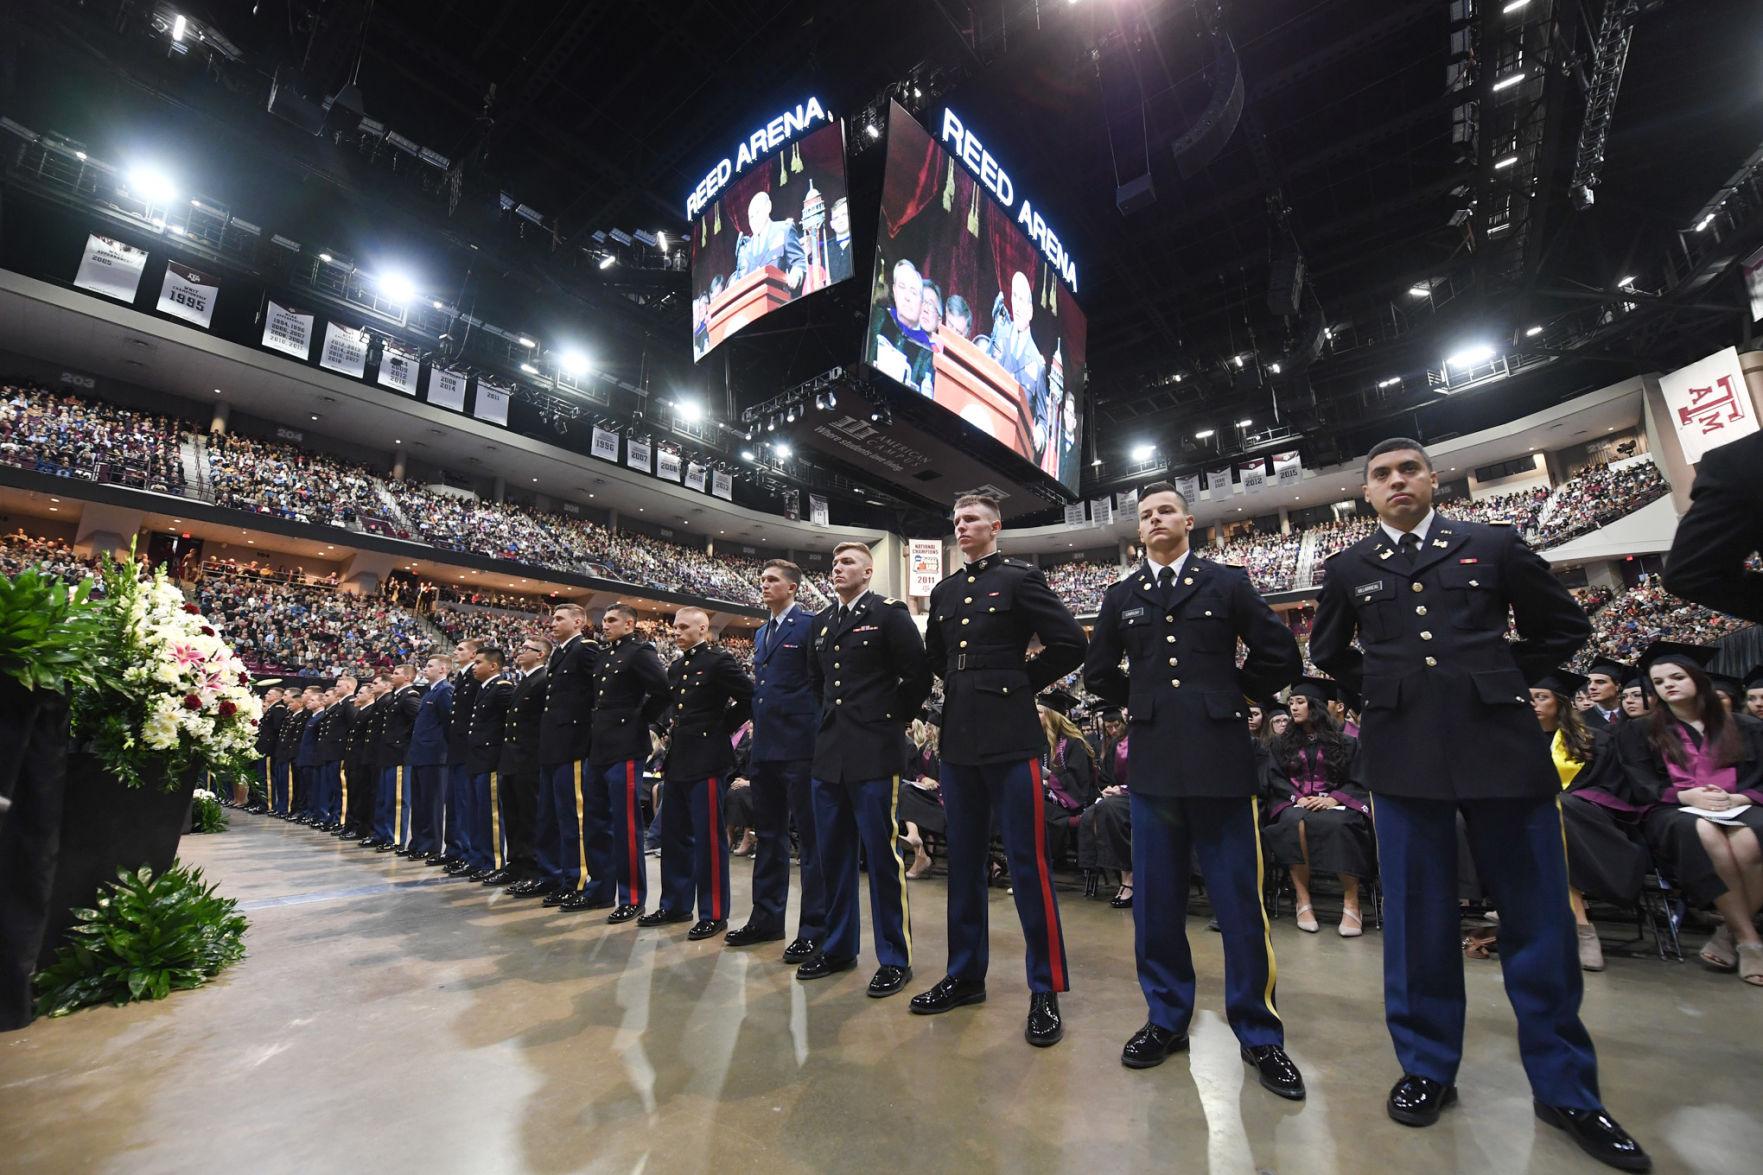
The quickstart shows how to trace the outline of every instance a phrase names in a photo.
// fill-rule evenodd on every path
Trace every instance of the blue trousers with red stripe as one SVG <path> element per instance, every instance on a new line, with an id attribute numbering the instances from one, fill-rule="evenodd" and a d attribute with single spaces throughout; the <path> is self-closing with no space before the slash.
<path id="1" fill-rule="evenodd" d="M 616 881 L 618 903 L 642 907 L 646 904 L 647 893 L 644 842 L 645 831 L 641 807 L 643 778 L 642 765 L 635 758 L 617 763 L 595 767 L 596 786 L 606 796 L 609 805 L 612 833 L 612 870 Z M 725 854 L 723 874 L 725 891 L 727 872 Z"/>
<path id="2" fill-rule="evenodd" d="M 1008 863 L 1018 915 L 1025 936 L 1028 986 L 1032 992 L 1063 992 L 1070 988 L 1061 924 L 1047 857 L 1045 799 L 1038 760 L 1021 760 L 980 766 L 941 764 L 940 781 L 947 823 L 948 911 L 948 975 L 961 980 L 984 981 L 988 967 L 988 860 L 992 812 L 996 812 Z"/>
<path id="3" fill-rule="evenodd" d="M 911 963 L 910 920 L 904 866 L 898 847 L 898 775 L 849 783 L 830 782 L 815 778 L 811 783 L 811 799 L 817 831 L 819 857 L 826 890 L 826 933 L 822 948 L 827 957 L 840 960 L 857 957 L 862 947 L 858 896 L 859 878 L 858 861 L 859 843 L 867 860 L 872 921 L 878 965 L 909 967 Z"/>
<path id="4" fill-rule="evenodd" d="M 1223 939 L 1227 1019 L 1242 1045 L 1283 1044 L 1283 1026 L 1274 1003 L 1276 970 L 1262 896 L 1262 863 L 1257 808 L 1253 797 L 1149 797 L 1136 791 L 1131 794 L 1135 948 L 1139 980 L 1148 1004 L 1150 1023 L 1185 1034 L 1193 1016 L 1196 977 L 1187 938 L 1187 899 L 1193 862 L 1197 859 Z"/>
<path id="5" fill-rule="evenodd" d="M 715 777 L 686 781 L 668 779 L 663 783 L 661 871 L 661 909 L 671 912 L 691 912 L 695 896 L 700 920 L 726 920 L 730 906 L 728 837 L 722 821 L 726 777 Z"/>

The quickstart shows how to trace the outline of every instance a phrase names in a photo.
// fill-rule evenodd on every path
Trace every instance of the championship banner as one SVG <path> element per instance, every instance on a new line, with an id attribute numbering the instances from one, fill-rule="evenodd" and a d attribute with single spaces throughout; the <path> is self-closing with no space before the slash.
<path id="1" fill-rule="evenodd" d="M 205 330 L 210 328 L 214 302 L 218 292 L 218 279 L 172 261 L 168 261 L 157 305 L 158 311 L 197 325 Z"/>
<path id="2" fill-rule="evenodd" d="M 911 539 L 909 543 L 909 596 L 928 597 L 943 577 L 943 549 L 941 541 L 936 539 Z M 1078 503 L 1080 511 L 1083 504 Z"/>
<path id="3" fill-rule="evenodd" d="M 1064 509 L 1064 522 L 1066 526 L 1083 526 L 1086 522 L 1085 502 L 1081 500 L 1067 504 Z"/>
<path id="4" fill-rule="evenodd" d="M 319 363 L 320 367 L 358 379 L 364 376 L 369 340 L 366 330 L 352 330 L 332 322 L 327 322 L 324 344 Z"/>
<path id="5" fill-rule="evenodd" d="M 1191 508 L 1199 499 L 1201 485 L 1200 477 L 1197 473 L 1174 478 L 1174 484 L 1178 492 Z"/>
<path id="6" fill-rule="evenodd" d="M 700 492 L 704 491 L 707 471 L 706 466 L 693 462 L 688 464 L 685 476 L 685 485 L 689 488 Z"/>
<path id="7" fill-rule="evenodd" d="M 1685 460 L 1693 464 L 1700 461 L 1707 451 L 1760 431 L 1757 418 L 1735 348 L 1729 347 L 1659 378 L 1668 415 L 1683 449 Z"/>
<path id="8" fill-rule="evenodd" d="M 421 356 L 416 352 L 389 341 L 383 343 L 377 376 L 378 385 L 412 396 L 416 396 Z"/>
<path id="9" fill-rule="evenodd" d="M 480 377 L 477 386 L 476 397 L 473 409 L 473 415 L 478 418 L 504 427 L 508 425 L 509 406 L 512 396 L 512 389 L 496 385 Z"/>
<path id="10" fill-rule="evenodd" d="M 721 470 L 716 470 L 713 475 L 713 494 L 726 500 L 732 500 L 732 478 L 730 474 Z"/>
<path id="11" fill-rule="evenodd" d="M 591 454 L 595 457 L 617 463 L 618 458 L 618 434 L 595 424 L 592 431 Z"/>
<path id="12" fill-rule="evenodd" d="M 813 525 L 826 526 L 830 524 L 829 504 L 827 499 L 822 495 L 809 494 L 810 510 L 810 519 Z"/>
<path id="13" fill-rule="evenodd" d="M 455 411 L 464 412 L 467 378 L 465 374 L 431 366 L 428 383 L 428 402 Z"/>
<path id="14" fill-rule="evenodd" d="M 1232 479 L 1230 466 L 1209 470 L 1206 475 L 1207 487 L 1213 501 L 1218 501 L 1231 495 L 1232 491 Z"/>
<path id="15" fill-rule="evenodd" d="M 649 438 L 639 439 L 632 437 L 627 440 L 626 451 L 626 466 L 651 473 L 652 467 L 651 452 L 652 444 Z"/>
<path id="16" fill-rule="evenodd" d="M 1125 491 L 1117 492 L 1114 496 L 1114 503 L 1116 512 L 1123 517 L 1136 517 L 1139 492 L 1135 487 Z"/>
<path id="17" fill-rule="evenodd" d="M 1238 467 L 1245 493 L 1252 493 L 1264 488 L 1267 481 L 1267 473 L 1265 459 L 1258 459 L 1253 461 L 1241 463 Z"/>
<path id="18" fill-rule="evenodd" d="M 304 361 L 308 359 L 315 320 L 315 316 L 297 308 L 283 305 L 272 300 L 267 303 L 261 345 Z"/>
<path id="19" fill-rule="evenodd" d="M 656 456 L 658 477 L 678 483 L 681 479 L 681 463 L 680 454 L 664 448 L 659 450 Z"/>
<path id="20" fill-rule="evenodd" d="M 1113 512 L 1112 497 L 1105 496 L 1100 498 L 1092 499 L 1090 503 L 1091 522 L 1096 525 L 1110 525 L 1113 520 Z"/>
<path id="21" fill-rule="evenodd" d="M 1302 467 L 1301 454 L 1296 451 L 1274 454 L 1272 460 L 1275 484 L 1280 487 L 1286 487 L 1298 484 L 1301 479 Z"/>
<path id="22" fill-rule="evenodd" d="M 74 281 L 75 286 L 114 298 L 125 303 L 133 303 L 147 256 L 147 252 L 112 239 L 93 234 L 88 236 L 85 250 Z"/>

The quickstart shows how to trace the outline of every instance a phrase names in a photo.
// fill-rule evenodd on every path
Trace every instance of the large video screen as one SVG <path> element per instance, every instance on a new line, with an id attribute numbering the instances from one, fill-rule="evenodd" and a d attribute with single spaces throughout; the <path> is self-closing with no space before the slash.
<path id="1" fill-rule="evenodd" d="M 793 141 L 786 140 L 766 154 L 759 150 L 771 142 L 762 128 L 719 165 L 723 178 L 714 198 L 691 213 L 692 341 L 694 360 L 701 359 L 725 339 L 782 306 L 853 275 L 843 124 L 833 119 Z M 768 125 L 786 130 L 785 115 Z M 714 183 L 719 173 L 713 168 L 705 183 Z"/>
<path id="2" fill-rule="evenodd" d="M 973 174 L 896 103 L 890 110 L 880 221 L 865 356 L 869 365 L 989 434 L 1075 493 L 1080 473 L 1081 412 L 1087 324 L 1060 270 L 1074 278 L 1076 270 L 1059 241 L 989 153 L 969 141 L 952 114 L 944 115 L 944 130 L 979 174 Z"/>

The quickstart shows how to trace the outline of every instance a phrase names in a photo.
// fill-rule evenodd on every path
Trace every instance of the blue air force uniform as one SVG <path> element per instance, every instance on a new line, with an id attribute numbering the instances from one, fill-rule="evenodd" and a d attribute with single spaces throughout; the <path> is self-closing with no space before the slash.
<path id="1" fill-rule="evenodd" d="M 586 893 L 585 901 L 597 904 L 610 898 L 611 854 L 610 820 L 589 819 L 588 808 L 596 790 L 586 786 L 594 693 L 594 672 L 603 653 L 599 644 L 580 633 L 552 650 L 547 665 L 544 708 L 539 730 L 541 783 L 535 836 L 539 867 L 545 879 L 561 890 Z"/>
<path id="2" fill-rule="evenodd" d="M 731 735 L 747 718 L 754 684 L 728 650 L 705 642 L 689 649 L 667 670 L 671 692 L 671 731 L 663 786 L 660 914 L 680 916 L 691 911 L 695 895 L 700 921 L 725 922 L 729 912 L 729 847 L 722 807 L 734 760 Z"/>
<path id="3" fill-rule="evenodd" d="M 406 793 L 409 836 L 406 845 L 409 856 L 427 856 L 440 854 L 448 760 L 447 743 L 453 700 L 453 684 L 444 678 L 429 685 L 422 695 L 413 728 L 408 757 L 410 776 Z"/>
<path id="4" fill-rule="evenodd" d="M 668 673 L 652 643 L 629 633 L 607 644 L 596 671 L 590 760 L 594 809 L 610 828 L 610 862 L 620 904 L 641 907 L 646 904 L 647 876 L 643 847 L 644 833 L 641 804 L 644 765 L 652 752 L 650 728 L 665 713 L 670 701 Z"/>
<path id="5" fill-rule="evenodd" d="M 1457 903 L 1456 814 L 1462 812 L 1477 873 L 1491 889 L 1501 913 L 1502 964 L 1509 998 L 1518 1017 L 1520 1053 L 1536 1098 L 1552 1107 L 1599 1108 L 1594 1049 L 1578 1015 L 1582 986 L 1563 847 L 1559 780 L 1530 708 L 1526 674 L 1565 663 L 1590 636 L 1591 623 L 1541 559 L 1507 526 L 1466 523 L 1429 513 L 1406 544 L 1386 526 L 1331 558 L 1309 649 L 1316 664 L 1363 697 L 1359 761 L 1371 791 L 1385 904 L 1385 1015 L 1404 1073 L 1451 1086 L 1460 1061 L 1465 1008 Z M 1509 609 L 1515 616 L 1519 641 L 1507 641 Z"/>
<path id="6" fill-rule="evenodd" d="M 1195 975 L 1186 935 L 1186 906 L 1192 859 L 1197 859 L 1223 936 L 1227 1017 L 1243 1046 L 1283 1045 L 1283 1027 L 1275 1004 L 1275 965 L 1262 898 L 1262 867 L 1257 800 L 1261 777 L 1244 697 L 1267 698 L 1302 675 L 1302 658 L 1294 636 L 1256 592 L 1244 570 L 1187 553 L 1166 569 L 1148 560 L 1106 592 L 1085 661 L 1084 682 L 1090 693 L 1129 710 L 1135 950 L 1138 974 L 1153 1026 L 1185 1035 L 1194 1009 Z M 1235 660 L 1239 638 L 1248 650 L 1240 669 Z"/>
<path id="7" fill-rule="evenodd" d="M 473 775 L 466 761 L 469 756 L 469 733 L 479 684 L 468 665 L 454 673 L 451 680 L 452 697 L 447 733 L 447 758 L 442 853 L 451 861 L 470 862 L 480 855 L 473 841 L 478 806 L 473 798 Z"/>
<path id="8" fill-rule="evenodd" d="M 1028 983 L 1032 992 L 1068 991 L 1068 968 L 1047 853 L 1044 783 L 1040 768 L 1047 743 L 1036 708 L 1036 694 L 1082 664 L 1087 645 L 1082 629 L 1033 564 L 994 552 L 959 569 L 932 589 L 925 643 L 930 670 L 945 681 L 939 779 L 948 826 L 948 975 L 957 980 L 984 982 L 988 964 L 987 854 L 995 812 L 1004 844 L 1026 947 Z M 1025 654 L 1033 637 L 1039 638 L 1044 650 L 1030 661 Z"/>

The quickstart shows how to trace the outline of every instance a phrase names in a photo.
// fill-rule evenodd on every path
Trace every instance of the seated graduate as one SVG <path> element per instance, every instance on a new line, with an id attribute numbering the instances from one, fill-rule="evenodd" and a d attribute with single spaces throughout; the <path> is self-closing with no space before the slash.
<path id="1" fill-rule="evenodd" d="M 1587 679 L 1562 668 L 1536 674 L 1530 684 L 1530 700 L 1564 789 L 1561 805 L 1568 860 L 1569 898 L 1576 922 L 1580 964 L 1585 971 L 1602 971 L 1605 963 L 1597 931 L 1588 917 L 1585 895 L 1625 906 L 1637 902 L 1650 861 L 1639 827 L 1643 804 L 1635 802 L 1634 787 L 1618 763 L 1611 741 L 1615 727 L 1591 731 L 1573 700 Z"/>
<path id="2" fill-rule="evenodd" d="M 753 856 L 757 844 L 752 793 L 748 774 L 752 737 L 752 723 L 749 718 L 733 736 L 735 761 L 724 802 L 724 821 L 731 846 L 731 854 L 735 856 Z"/>
<path id="3" fill-rule="evenodd" d="M 1263 772 L 1268 815 L 1262 836 L 1273 861 L 1287 867 L 1296 892 L 1298 928 L 1315 934 L 1320 928 L 1312 906 L 1310 883 L 1313 869 L 1337 875 L 1343 888 L 1343 910 L 1337 932 L 1343 937 L 1358 937 L 1364 932 L 1359 903 L 1359 880 L 1370 872 L 1374 855 L 1373 836 L 1366 791 L 1353 778 L 1358 742 L 1340 732 L 1327 708 L 1338 687 L 1330 680 L 1307 676 L 1290 688 L 1286 704 L 1290 714 L 1289 726 L 1267 745 L 1274 770 Z"/>
<path id="4" fill-rule="evenodd" d="M 1723 922 L 1699 956 L 1714 970 L 1737 971 L 1747 983 L 1763 988 L 1763 944 L 1753 920 L 1763 905 L 1763 722 L 1741 713 L 1728 713 L 1704 668 L 1716 650 L 1659 640 L 1642 653 L 1641 670 L 1657 698 L 1649 719 L 1621 725 L 1616 746 L 1637 797 L 1655 802 L 1642 823 L 1655 860 L 1674 878 L 1690 903 L 1715 906 Z"/>
<path id="5" fill-rule="evenodd" d="M 1049 860 L 1057 861 L 1063 858 L 1075 834 L 1075 819 L 1098 798 L 1094 753 L 1083 733 L 1068 717 L 1077 700 L 1067 690 L 1055 689 L 1043 694 L 1037 701 L 1039 718 L 1048 746 L 1042 757 L 1041 772 Z"/>
<path id="6" fill-rule="evenodd" d="M 1647 717 L 1651 699 L 1650 689 L 1642 682 L 1638 668 L 1624 678 L 1620 696 L 1620 703 L 1625 719 L 1638 719 Z"/>
<path id="7" fill-rule="evenodd" d="M 1270 744 L 1272 740 L 1286 731 L 1291 721 L 1291 713 L 1286 705 L 1276 700 L 1270 700 L 1259 707 L 1264 717 L 1259 730 L 1251 733 L 1264 746 Z"/>
<path id="8" fill-rule="evenodd" d="M 946 838 L 947 821 L 940 794 L 940 766 L 939 745 L 941 710 L 926 709 L 907 731 L 913 749 L 907 757 L 898 798 L 898 813 L 902 837 L 914 851 L 914 859 L 906 874 L 908 880 L 921 878 L 932 868 L 933 860 L 924 838 L 925 832 Z"/>
<path id="9" fill-rule="evenodd" d="M 1120 873 L 1120 886 L 1110 904 L 1117 909 L 1130 909 L 1133 901 L 1133 882 L 1131 854 L 1131 806 L 1128 769 L 1129 733 L 1122 710 L 1110 708 L 1102 712 L 1104 743 L 1099 762 L 1098 779 L 1102 786 L 1099 798 L 1084 811 L 1078 830 L 1078 857 L 1080 867 L 1087 870 L 1110 870 Z"/>

